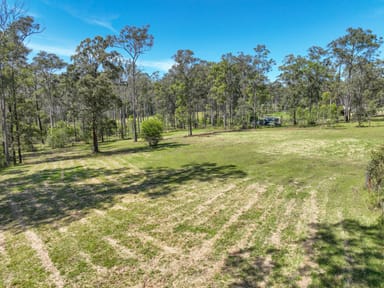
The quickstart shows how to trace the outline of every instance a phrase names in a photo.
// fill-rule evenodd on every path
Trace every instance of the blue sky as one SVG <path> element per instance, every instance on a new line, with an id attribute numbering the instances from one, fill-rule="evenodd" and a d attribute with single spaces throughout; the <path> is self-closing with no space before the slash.
<path id="1" fill-rule="evenodd" d="M 117 34 L 124 25 L 139 26 L 150 24 L 150 32 L 154 37 L 154 47 L 139 59 L 141 67 L 146 72 L 160 71 L 165 72 L 172 64 L 172 57 L 178 49 L 192 49 L 197 57 L 205 60 L 218 61 L 222 55 L 231 52 L 236 54 L 240 51 L 251 54 L 258 44 L 265 44 L 271 52 L 271 56 L 280 66 L 285 56 L 291 53 L 304 55 L 309 47 L 316 45 L 324 47 L 331 41 L 345 34 L 348 27 L 370 29 L 379 36 L 384 36 L 384 0 L 286 0 L 178 0 L 112 0 L 108 1 L 94 0 L 24 0 L 26 12 L 35 18 L 36 22 L 45 28 L 44 32 L 33 36 L 28 41 L 28 46 L 36 52 L 43 50 L 55 53 L 67 61 L 81 40 L 99 35 Z M 270 75 L 273 79 L 278 74 L 277 66 Z"/>

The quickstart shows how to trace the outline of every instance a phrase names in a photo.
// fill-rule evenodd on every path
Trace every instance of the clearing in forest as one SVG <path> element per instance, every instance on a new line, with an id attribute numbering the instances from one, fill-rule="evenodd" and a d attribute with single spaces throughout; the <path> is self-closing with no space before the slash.
<path id="1" fill-rule="evenodd" d="M 378 211 L 374 209 L 369 193 L 364 188 L 364 173 L 371 149 L 384 142 L 384 127 L 359 128 L 347 126 L 338 129 L 323 129 L 317 128 L 295 129 L 280 128 L 215 134 L 196 137 L 167 136 L 157 149 L 147 148 L 145 144 L 125 140 L 104 143 L 99 146 L 103 152 L 93 156 L 86 146 L 80 145 L 65 149 L 40 151 L 27 156 L 26 164 L 1 170 L 0 178 L 0 287 L 324 287 L 383 287 L 383 235 L 377 223 Z"/>

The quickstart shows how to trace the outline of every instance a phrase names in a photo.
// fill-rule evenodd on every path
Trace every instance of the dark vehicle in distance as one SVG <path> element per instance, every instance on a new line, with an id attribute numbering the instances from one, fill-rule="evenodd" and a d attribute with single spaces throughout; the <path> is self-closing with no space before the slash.
<path id="1" fill-rule="evenodd" d="M 281 119 L 279 117 L 267 116 L 262 119 L 259 119 L 259 125 L 262 126 L 279 127 L 281 126 Z"/>

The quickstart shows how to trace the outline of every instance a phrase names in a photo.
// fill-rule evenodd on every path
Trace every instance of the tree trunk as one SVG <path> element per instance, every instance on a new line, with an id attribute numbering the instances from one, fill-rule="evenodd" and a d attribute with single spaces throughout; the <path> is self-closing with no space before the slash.
<path id="1" fill-rule="evenodd" d="M 41 139 L 41 143 L 44 144 L 45 144 L 44 137 L 43 129 L 42 126 L 42 122 L 40 116 L 40 110 L 37 98 L 36 96 L 35 100 L 35 104 L 37 116 L 37 122 L 39 129 Z"/>
<path id="2" fill-rule="evenodd" d="M 188 136 L 192 136 L 192 112 L 190 111 L 188 111 L 188 131 L 189 129 L 188 134 Z"/>
<path id="3" fill-rule="evenodd" d="M 137 122 L 137 110 L 136 112 L 137 107 L 136 102 L 137 98 L 136 91 L 136 64 L 134 60 L 132 63 L 132 78 L 133 96 L 133 103 L 132 107 L 133 111 L 133 122 L 134 138 L 134 142 L 136 142 L 138 141 Z"/>
<path id="4" fill-rule="evenodd" d="M 344 108 L 344 119 L 346 123 L 350 122 L 350 109 L 349 107 L 345 105 Z"/>
<path id="5" fill-rule="evenodd" d="M 16 132 L 16 137 L 17 147 L 18 157 L 19 163 L 22 163 L 22 159 L 21 144 L 20 135 L 19 122 L 17 110 L 17 105 L 15 100 L 14 103 L 14 116 Z"/>
<path id="6" fill-rule="evenodd" d="M 228 127 L 230 130 L 233 123 L 233 102 L 231 97 L 231 100 L 229 104 L 229 121 L 228 126 L 230 127 Z"/>
<path id="7" fill-rule="evenodd" d="M 293 125 L 295 125 L 296 127 L 297 123 L 296 112 L 296 108 L 294 108 L 293 113 Z"/>
<path id="8" fill-rule="evenodd" d="M 53 110 L 52 103 L 50 103 L 49 108 L 49 113 L 50 123 L 50 127 L 52 130 L 54 126 L 53 117 Z"/>
<path id="9" fill-rule="evenodd" d="M 121 139 L 125 139 L 126 129 L 126 119 L 125 110 L 125 106 L 124 104 L 120 110 L 120 114 L 121 128 Z"/>
<path id="10" fill-rule="evenodd" d="M 97 135 L 97 125 L 96 121 L 95 116 L 93 116 L 92 123 L 92 127 L 93 149 L 93 153 L 98 153 L 101 151 L 99 151 Z"/>
<path id="11" fill-rule="evenodd" d="M 20 137 L 19 120 L 17 110 L 17 97 L 16 99 L 17 90 L 15 80 L 16 82 L 15 76 L 13 71 L 12 74 L 12 84 L 11 89 L 12 89 L 13 107 L 13 115 L 15 130 L 16 141 L 17 147 L 17 151 L 19 163 L 22 163 L 21 142 Z M 14 162 L 16 165 L 16 160 L 15 149 L 14 150 Z"/>
<path id="12" fill-rule="evenodd" d="M 11 156 L 14 165 L 18 164 L 17 163 L 16 158 L 16 154 L 14 144 L 15 143 L 14 138 L 14 117 L 12 107 L 10 103 L 8 107 L 9 111 L 10 115 L 11 115 L 10 120 L 10 140 L 10 145 L 12 157 Z"/>
<path id="13" fill-rule="evenodd" d="M 74 134 L 74 141 L 77 142 L 77 134 L 76 123 L 76 119 L 74 116 L 73 120 L 73 124 Z"/>
<path id="14" fill-rule="evenodd" d="M 137 120 L 137 138 L 139 134 L 140 135 L 141 122 L 142 122 L 140 118 L 140 116 Z"/>
<path id="15" fill-rule="evenodd" d="M 2 118 L 1 120 L 2 124 L 2 129 L 3 147 L 3 151 L 5 159 L 5 165 L 9 167 L 10 157 L 9 151 L 8 134 L 7 117 L 7 113 L 6 104 L 4 91 L 1 91 L 1 98 L 0 102 Z"/>

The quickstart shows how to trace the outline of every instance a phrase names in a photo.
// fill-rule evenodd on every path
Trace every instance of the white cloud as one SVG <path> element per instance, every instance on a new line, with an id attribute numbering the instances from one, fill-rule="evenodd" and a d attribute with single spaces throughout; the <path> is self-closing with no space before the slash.
<path id="1" fill-rule="evenodd" d="M 161 71 L 162 72 L 168 72 L 169 69 L 174 65 L 174 61 L 170 59 L 165 59 L 167 60 L 160 60 L 156 61 L 144 60 L 138 62 L 138 66 L 140 66 L 144 68 L 148 68 Z"/>
<path id="2" fill-rule="evenodd" d="M 88 24 L 97 26 L 108 29 L 114 33 L 118 32 L 113 28 L 112 21 L 116 19 L 120 16 L 116 15 L 102 15 L 104 16 L 91 15 L 89 14 L 93 14 L 89 11 L 85 11 L 81 9 L 76 8 L 70 5 L 61 4 L 57 6 L 58 8 L 64 11 L 71 16 L 84 22 Z"/>
<path id="3" fill-rule="evenodd" d="M 82 20 L 89 24 L 99 26 L 107 29 L 113 32 L 113 33 L 117 33 L 117 30 L 113 28 L 113 27 L 110 21 L 109 20 L 105 20 L 94 18 L 89 18 L 75 17 Z"/>
<path id="4" fill-rule="evenodd" d="M 61 3 L 60 1 L 40 0 L 44 3 L 49 6 L 54 7 L 63 11 L 68 14 L 74 18 L 78 19 L 88 24 L 97 26 L 108 29 L 114 33 L 117 33 L 116 29 L 112 26 L 112 21 L 120 17 L 118 15 L 100 15 L 98 12 L 98 15 L 94 15 L 92 12 L 84 8 L 87 6 L 81 5 L 81 1 L 76 3 L 76 8 L 73 4 L 65 3 Z"/>
<path id="5" fill-rule="evenodd" d="M 53 53 L 59 56 L 71 57 L 74 53 L 75 55 L 75 48 L 72 49 L 68 47 L 59 47 L 48 45 L 41 44 L 35 43 L 29 43 L 27 46 L 35 52 L 44 51 L 51 53 Z"/>

